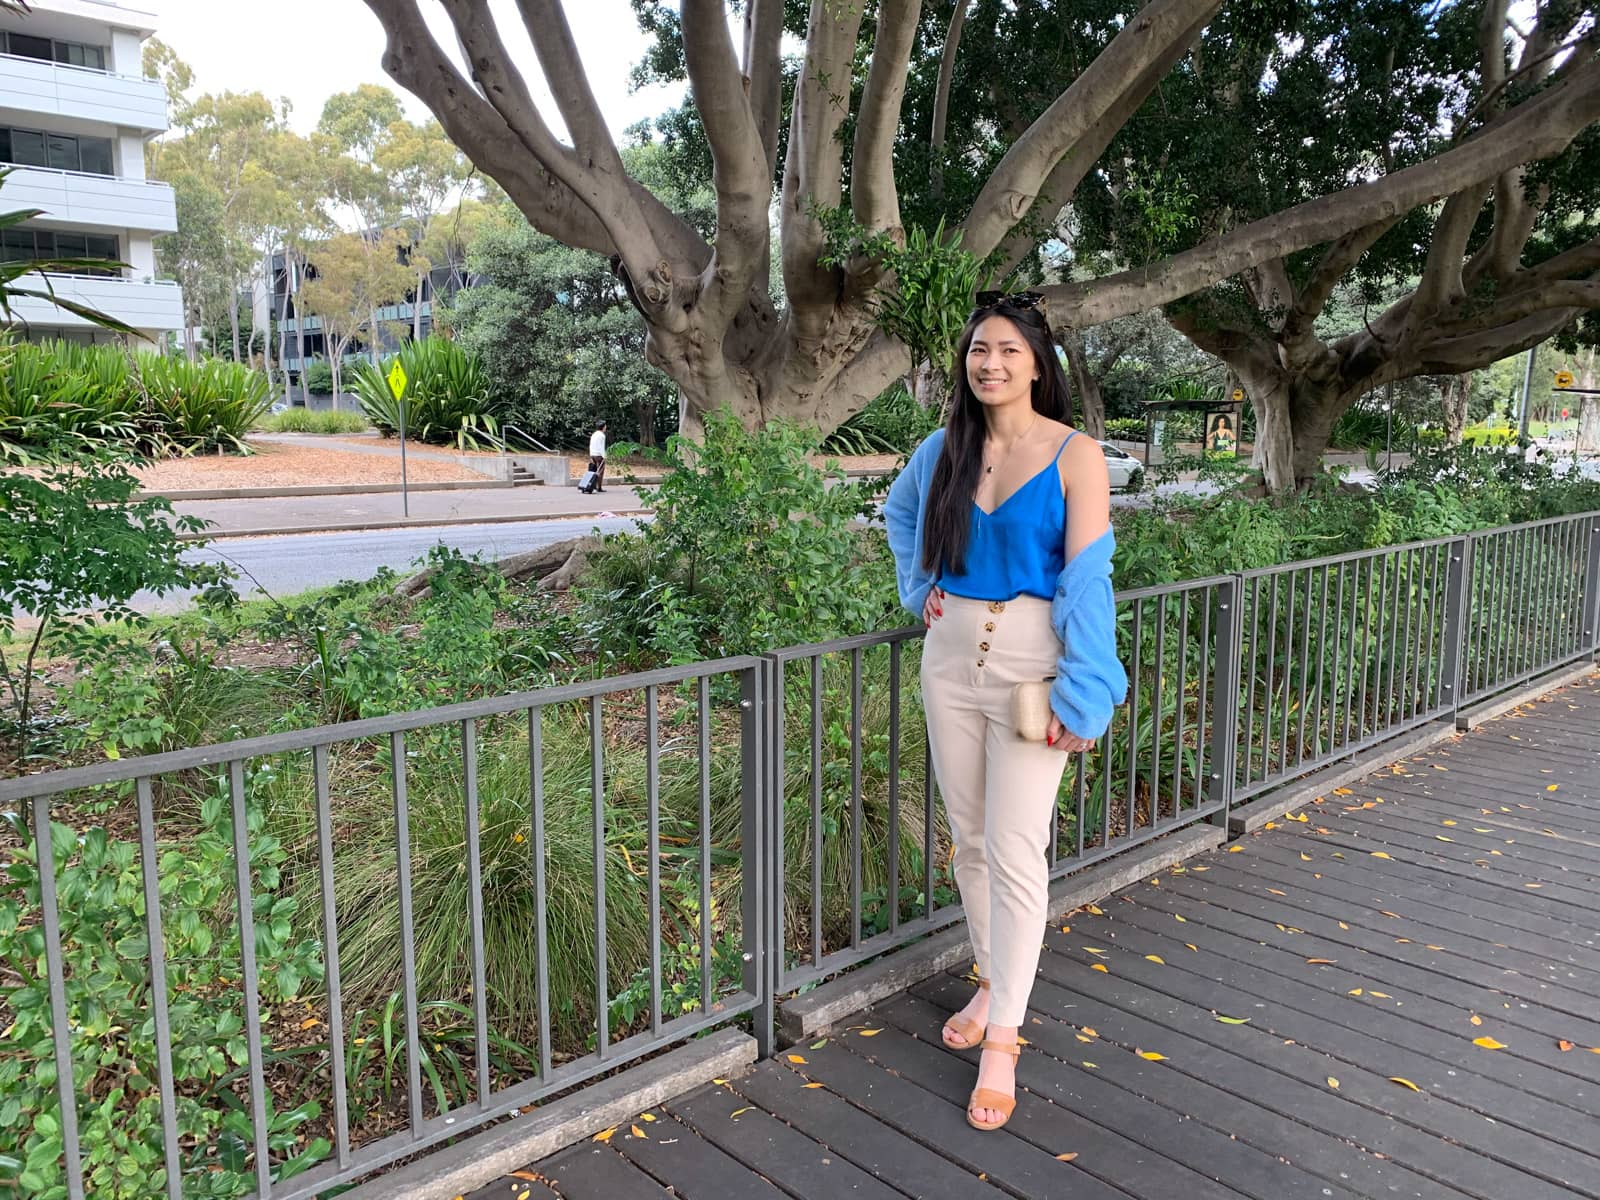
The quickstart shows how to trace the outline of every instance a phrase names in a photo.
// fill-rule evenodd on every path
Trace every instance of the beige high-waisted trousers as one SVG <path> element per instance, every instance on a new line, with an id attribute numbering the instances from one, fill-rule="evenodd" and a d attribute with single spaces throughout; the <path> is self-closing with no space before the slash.
<path id="1" fill-rule="evenodd" d="M 1056 798 L 1068 756 L 1061 750 L 1018 739 L 1010 719 L 1011 686 L 1054 676 L 1062 646 L 1050 623 L 1050 602 L 1030 596 L 1004 602 L 972 600 L 945 593 L 942 611 L 927 632 L 920 671 L 933 763 L 954 839 L 954 873 L 965 909 L 979 974 L 991 980 L 990 1024 L 1020 1026 L 1035 977 L 1047 913 L 1047 853 Z"/>

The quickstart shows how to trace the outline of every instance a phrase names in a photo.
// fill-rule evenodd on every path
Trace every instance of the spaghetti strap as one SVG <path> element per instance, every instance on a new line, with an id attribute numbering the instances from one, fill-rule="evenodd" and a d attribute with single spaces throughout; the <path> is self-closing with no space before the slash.
<path id="1" fill-rule="evenodd" d="M 1079 432 L 1078 430 L 1072 430 L 1064 440 L 1058 450 L 1053 461 L 1058 462 L 1060 457 L 1066 446 Z"/>

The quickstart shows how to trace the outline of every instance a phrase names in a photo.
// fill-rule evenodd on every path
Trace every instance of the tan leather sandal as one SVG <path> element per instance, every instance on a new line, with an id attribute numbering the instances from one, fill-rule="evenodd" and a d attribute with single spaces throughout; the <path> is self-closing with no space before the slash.
<path id="1" fill-rule="evenodd" d="M 955 1014 L 948 1019 L 941 1032 L 942 1041 L 947 1048 L 960 1051 L 975 1049 L 983 1037 L 986 1027 L 984 1023 Z M 979 990 L 987 990 L 990 986 L 990 980 L 980 977 L 978 981 Z M 952 1033 L 964 1039 L 963 1043 L 958 1044 L 949 1040 Z"/>
<path id="2" fill-rule="evenodd" d="M 967 1120 L 971 1126 L 981 1131 L 994 1131 L 1003 1127 L 1009 1120 L 1015 1108 L 1017 1098 L 988 1088 L 976 1088 L 971 1094 L 967 1108 Z M 1003 1043 L 986 1040 L 980 1044 L 982 1049 L 1009 1053 L 1014 1060 L 1020 1057 L 1020 1045 L 1016 1043 Z M 997 1109 L 1002 1115 L 999 1121 L 992 1123 L 979 1122 L 973 1115 L 975 1108 Z"/>

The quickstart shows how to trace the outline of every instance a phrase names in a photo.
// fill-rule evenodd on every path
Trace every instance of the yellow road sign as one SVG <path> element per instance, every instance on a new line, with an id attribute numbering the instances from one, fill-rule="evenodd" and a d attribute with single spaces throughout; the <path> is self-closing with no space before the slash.
<path id="1" fill-rule="evenodd" d="M 1562 388 L 1570 388 L 1574 381 L 1574 377 L 1572 373 L 1568 371 L 1559 371 L 1555 373 L 1554 386 L 1559 389 Z"/>
<path id="2" fill-rule="evenodd" d="M 1244 389 L 1236 388 L 1231 392 L 1231 397 L 1234 402 L 1241 402 L 1245 397 Z"/>
<path id="3" fill-rule="evenodd" d="M 407 384 L 408 378 L 398 358 L 387 375 L 387 382 L 392 393 L 396 400 L 402 398 Z"/>

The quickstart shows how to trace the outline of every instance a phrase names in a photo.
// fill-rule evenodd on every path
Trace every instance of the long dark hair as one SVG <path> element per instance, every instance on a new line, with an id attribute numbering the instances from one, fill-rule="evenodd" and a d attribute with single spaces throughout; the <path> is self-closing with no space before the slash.
<path id="1" fill-rule="evenodd" d="M 1059 360 L 1047 322 L 1037 307 L 1018 305 L 1005 299 L 977 309 L 969 318 L 958 341 L 954 363 L 954 390 L 944 443 L 933 474 L 924 525 L 923 568 L 937 574 L 942 568 L 956 574 L 963 573 L 971 526 L 971 508 L 982 470 L 983 445 L 987 430 L 984 407 L 972 389 L 967 376 L 966 359 L 977 328 L 987 317 L 1000 316 L 1012 321 L 1032 352 L 1041 377 L 1032 384 L 1032 408 L 1043 417 L 1065 422 L 1071 417 L 1070 388 Z"/>

